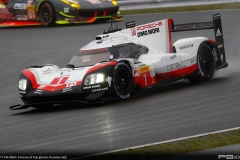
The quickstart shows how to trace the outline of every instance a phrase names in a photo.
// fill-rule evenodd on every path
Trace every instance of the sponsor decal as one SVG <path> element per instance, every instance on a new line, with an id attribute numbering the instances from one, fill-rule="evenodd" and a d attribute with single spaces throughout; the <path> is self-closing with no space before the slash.
<path id="1" fill-rule="evenodd" d="M 65 88 L 61 91 L 64 93 L 65 92 L 72 91 L 72 87 L 68 87 L 66 88 Z"/>
<path id="2" fill-rule="evenodd" d="M 8 20 L 15 19 L 15 17 L 13 17 L 13 13 L 11 13 L 6 9 L 0 9 L 0 19 L 4 20 Z M 13 23 L 13 25 L 14 25 L 14 24 Z"/>
<path id="3" fill-rule="evenodd" d="M 102 2 L 98 0 L 85 0 L 93 4 L 102 4 Z"/>
<path id="4" fill-rule="evenodd" d="M 151 24 L 146 24 L 141 26 L 137 26 L 135 31 L 135 27 L 133 30 L 132 28 L 132 36 L 135 36 L 136 35 L 135 33 L 137 29 L 137 35 L 139 37 L 140 37 L 153 34 L 160 32 L 160 28 L 158 27 L 162 26 L 162 21 L 157 21 L 159 22 L 149 23 Z"/>
<path id="5" fill-rule="evenodd" d="M 129 21 L 131 22 L 126 22 L 126 28 L 131 28 L 135 27 L 135 21 Z"/>
<path id="6" fill-rule="evenodd" d="M 221 36 L 222 35 L 219 29 L 218 29 L 216 33 L 216 36 Z"/>
<path id="7" fill-rule="evenodd" d="M 71 83 L 65 85 L 67 86 L 65 87 L 69 87 L 76 86 L 76 82 Z"/>
<path id="8" fill-rule="evenodd" d="M 159 26 L 158 28 L 155 28 L 143 31 L 139 32 L 137 32 L 137 36 L 140 37 L 149 35 L 154 34 L 160 32 Z"/>
<path id="9" fill-rule="evenodd" d="M 167 72 L 173 71 L 176 70 L 183 68 L 184 68 L 187 66 L 182 64 L 183 63 L 178 62 L 170 65 L 168 65 L 166 66 L 167 70 Z"/>
<path id="10" fill-rule="evenodd" d="M 42 94 L 43 90 L 38 89 L 33 93 L 38 94 Z"/>
<path id="11" fill-rule="evenodd" d="M 13 8 L 15 9 L 26 10 L 26 4 L 20 3 L 16 3 Z"/>
<path id="12" fill-rule="evenodd" d="M 150 66 L 144 66 L 139 68 L 139 73 L 143 73 L 151 71 L 150 70 Z"/>
<path id="13" fill-rule="evenodd" d="M 19 91 L 20 94 L 26 94 L 26 91 Z"/>
<path id="14" fill-rule="evenodd" d="M 222 48 L 223 46 L 223 44 L 221 44 L 217 46 L 219 47 L 217 48 Z"/>
<path id="15" fill-rule="evenodd" d="M 111 87 L 111 85 L 112 77 L 108 76 L 105 81 L 108 83 L 109 87 Z"/>
<path id="16" fill-rule="evenodd" d="M 29 20 L 33 20 L 36 19 L 35 7 L 33 6 L 27 6 L 27 16 Z"/>
<path id="17" fill-rule="evenodd" d="M 102 39 L 103 38 L 108 38 L 110 36 L 108 35 L 103 35 Z"/>
<path id="18" fill-rule="evenodd" d="M 87 87 L 83 87 L 83 89 L 91 89 L 91 86 L 85 86 Z"/>
<path id="19" fill-rule="evenodd" d="M 28 20 L 28 19 L 27 15 L 17 15 L 17 20 Z"/>
<path id="20" fill-rule="evenodd" d="M 193 47 L 193 44 L 188 44 L 190 45 L 187 45 L 179 47 L 180 50 L 188 48 Z"/>
<path id="21" fill-rule="evenodd" d="M 100 88 L 100 85 L 94 85 L 92 86 L 90 87 L 92 88 Z"/>
<path id="22" fill-rule="evenodd" d="M 82 88 L 84 89 L 91 89 L 100 88 L 102 86 L 98 85 L 95 85 L 91 86 L 86 86 Z"/>
<path id="23" fill-rule="evenodd" d="M 103 88 L 93 89 L 92 92 L 104 91 L 108 90 L 108 87 Z"/>
<path id="24" fill-rule="evenodd" d="M 69 8 L 63 8 L 63 12 L 65 13 L 69 13 Z"/>
<path id="25" fill-rule="evenodd" d="M 137 69 L 133 69 L 133 76 L 139 76 L 139 70 Z"/>
<path id="26" fill-rule="evenodd" d="M 51 71 L 49 67 L 48 69 L 43 71 L 43 74 L 51 74 Z"/>
<path id="27" fill-rule="evenodd" d="M 150 29 L 158 27 L 162 25 L 162 21 L 158 21 L 158 22 L 153 23 L 140 26 L 135 27 L 137 28 L 137 31 L 141 30 Z"/>
<path id="28" fill-rule="evenodd" d="M 136 30 L 134 26 L 132 29 L 131 27 L 131 32 L 132 36 L 135 36 L 136 34 Z"/>

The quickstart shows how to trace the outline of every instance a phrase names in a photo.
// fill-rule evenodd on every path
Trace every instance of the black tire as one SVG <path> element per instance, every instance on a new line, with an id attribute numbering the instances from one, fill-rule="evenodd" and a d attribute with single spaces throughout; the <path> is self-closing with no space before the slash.
<path id="1" fill-rule="evenodd" d="M 114 77 L 113 82 L 114 80 L 114 87 L 118 98 L 123 99 L 128 99 L 132 90 L 133 84 L 133 79 L 132 72 L 130 68 L 127 64 L 123 62 L 119 62 L 116 66 L 115 68 Z"/>
<path id="2" fill-rule="evenodd" d="M 40 6 L 39 13 L 40 20 L 42 24 L 42 25 L 46 27 L 53 26 L 55 23 L 55 13 L 53 7 L 51 6 L 52 5 L 46 2 L 45 2 Z"/>
<path id="3" fill-rule="evenodd" d="M 216 63 L 214 59 L 213 53 L 213 49 L 212 48 L 209 44 L 205 43 L 202 43 L 199 47 L 197 57 L 197 62 L 198 68 L 196 72 L 192 74 L 187 78 L 189 81 L 194 83 L 199 82 L 210 80 L 214 75 L 214 74 L 216 67 Z"/>

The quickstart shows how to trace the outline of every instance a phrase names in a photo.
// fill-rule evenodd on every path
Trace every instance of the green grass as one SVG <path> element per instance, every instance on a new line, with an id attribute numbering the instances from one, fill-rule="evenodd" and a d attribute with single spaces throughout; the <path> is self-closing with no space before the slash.
<path id="1" fill-rule="evenodd" d="M 221 4 L 207 5 L 189 6 L 177 7 L 159 8 L 144 9 L 130 10 L 123 10 L 121 11 L 121 15 L 141 14 L 146 14 L 161 13 L 178 12 L 182 12 L 199 11 L 214 10 L 231 9 L 240 9 L 240 4 L 239 2 L 235 2 L 233 3 L 225 3 Z"/>
<path id="2" fill-rule="evenodd" d="M 219 147 L 229 145 L 240 143 L 240 129 L 236 130 L 220 133 L 203 136 L 195 138 L 186 139 L 173 142 L 149 146 L 126 150 L 97 156 L 86 158 L 87 159 L 97 159 L 102 157 L 106 158 L 108 156 L 112 158 L 117 157 L 118 159 L 122 159 L 129 158 L 129 156 L 137 157 L 138 160 L 142 160 L 156 157 L 162 157 L 176 155 L 191 152 L 202 150 Z"/>

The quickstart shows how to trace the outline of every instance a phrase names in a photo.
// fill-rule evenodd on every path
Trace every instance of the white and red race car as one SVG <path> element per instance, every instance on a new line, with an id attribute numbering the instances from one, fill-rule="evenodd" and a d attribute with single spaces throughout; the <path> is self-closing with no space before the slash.
<path id="1" fill-rule="evenodd" d="M 83 103 L 93 103 L 102 102 L 105 97 L 116 97 L 122 99 L 126 99 L 130 97 L 131 93 L 139 91 L 141 89 L 160 84 L 182 79 L 187 79 L 192 82 L 197 82 L 210 80 L 213 76 L 215 71 L 228 66 L 225 56 L 222 26 L 221 25 L 221 18 L 220 14 L 215 14 L 211 22 L 194 23 L 174 25 L 172 18 L 157 21 L 146 24 L 135 26 L 135 21 L 127 22 L 127 29 L 112 29 L 100 35 L 96 36 L 96 39 L 83 47 L 77 52 L 66 67 L 61 69 L 57 66 L 51 64 L 32 66 L 23 70 L 19 78 L 19 89 L 20 97 L 24 103 L 16 105 L 10 107 L 11 110 L 22 109 L 30 107 L 38 108 L 51 106 L 55 104 L 72 103 L 80 102 Z M 200 29 L 214 29 L 215 37 L 215 41 L 205 37 L 198 37 L 179 39 L 173 45 L 171 32 L 194 30 Z"/>

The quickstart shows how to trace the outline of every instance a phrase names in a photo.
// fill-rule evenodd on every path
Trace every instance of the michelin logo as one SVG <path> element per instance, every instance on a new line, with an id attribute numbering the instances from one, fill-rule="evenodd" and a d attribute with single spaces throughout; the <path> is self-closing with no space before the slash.
<path id="1" fill-rule="evenodd" d="M 111 84 L 112 78 L 108 76 L 106 79 L 107 84 L 108 82 L 109 87 L 111 87 Z"/>

